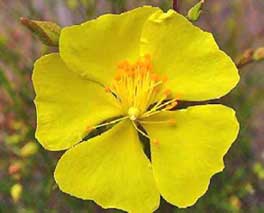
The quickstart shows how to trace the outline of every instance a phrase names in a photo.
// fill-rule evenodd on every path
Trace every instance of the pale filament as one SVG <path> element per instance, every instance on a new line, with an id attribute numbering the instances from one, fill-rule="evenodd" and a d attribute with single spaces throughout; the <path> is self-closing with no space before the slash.
<path id="1" fill-rule="evenodd" d="M 177 105 L 177 103 L 176 99 L 171 99 L 173 100 L 170 100 L 164 103 L 160 102 L 163 104 L 157 104 L 152 108 L 150 110 L 143 114 L 141 118 L 144 118 L 149 117 L 155 114 L 159 113 L 163 111 L 167 111 L 173 108 Z"/>
<path id="2" fill-rule="evenodd" d="M 95 126 L 89 127 L 88 126 L 88 130 L 92 130 L 98 128 L 106 126 L 117 123 L 121 121 L 129 118 L 129 116 L 125 116 L 120 118 L 119 118 L 111 121 L 100 124 Z"/>
<path id="3" fill-rule="evenodd" d="M 134 121 L 132 123 L 135 129 L 141 134 L 145 137 L 151 140 L 151 139 L 146 133 L 139 129 Z"/>
<path id="4" fill-rule="evenodd" d="M 176 121 L 175 119 L 167 119 L 169 120 L 164 120 L 154 121 L 142 120 L 138 121 L 142 124 L 169 124 L 173 125 L 177 122 Z"/>

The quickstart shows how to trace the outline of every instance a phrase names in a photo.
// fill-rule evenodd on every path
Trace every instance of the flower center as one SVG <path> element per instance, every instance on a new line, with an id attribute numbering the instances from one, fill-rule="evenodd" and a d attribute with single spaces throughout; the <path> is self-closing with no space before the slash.
<path id="1" fill-rule="evenodd" d="M 130 119 L 135 128 L 139 133 L 148 138 L 154 143 L 158 143 L 156 139 L 152 139 L 138 127 L 138 124 L 164 124 L 175 125 L 175 119 L 159 120 L 152 120 L 145 119 L 160 112 L 170 110 L 177 105 L 177 99 L 172 97 L 170 90 L 166 89 L 165 85 L 167 80 L 165 76 L 158 75 L 154 72 L 151 58 L 148 54 L 143 57 L 139 58 L 136 62 L 132 63 L 126 60 L 119 63 L 117 67 L 117 72 L 111 84 L 104 89 L 115 97 L 124 113 L 123 116 L 109 122 L 106 122 L 93 127 L 88 127 L 88 130 L 114 124 L 126 119 Z"/>
<path id="2" fill-rule="evenodd" d="M 129 108 L 128 111 L 128 115 L 131 121 L 132 120 L 133 121 L 137 119 L 140 113 L 139 109 L 135 107 L 134 108 L 133 106 Z"/>
<path id="3" fill-rule="evenodd" d="M 171 91 L 165 88 L 165 84 L 167 80 L 166 76 L 159 76 L 154 72 L 152 63 L 150 55 L 146 55 L 140 58 L 135 62 L 131 63 L 126 60 L 119 63 L 117 67 L 117 72 L 111 85 L 106 87 L 106 91 L 111 92 L 116 98 L 125 114 L 127 114 L 130 120 L 135 121 L 154 114 L 162 110 L 168 110 L 174 107 L 177 103 L 176 99 L 170 99 Z"/>

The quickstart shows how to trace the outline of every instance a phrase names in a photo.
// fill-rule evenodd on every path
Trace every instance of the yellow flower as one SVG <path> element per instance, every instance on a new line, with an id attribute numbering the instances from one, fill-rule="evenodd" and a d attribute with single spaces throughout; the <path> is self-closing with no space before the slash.
<path id="1" fill-rule="evenodd" d="M 55 172 L 55 179 L 61 190 L 79 198 L 93 200 L 104 208 L 116 208 L 135 213 L 152 213 L 159 205 L 160 195 L 169 202 L 179 207 L 186 207 L 192 205 L 206 192 L 211 176 L 224 169 L 223 157 L 237 136 L 239 127 L 234 110 L 219 104 L 196 106 L 175 110 L 178 101 L 201 101 L 218 98 L 226 94 L 237 84 L 239 77 L 236 67 L 228 56 L 219 49 L 211 34 L 200 30 L 175 11 L 169 10 L 166 14 L 158 8 L 146 6 L 118 15 L 108 14 L 80 25 L 65 27 L 61 32 L 59 52 L 42 57 L 35 64 L 33 80 L 36 93 L 37 123 L 36 137 L 45 148 L 51 150 L 67 150 L 58 162 Z M 82 141 L 89 132 L 96 128 L 116 124 L 106 132 L 87 141 Z M 145 155 L 138 135 L 149 138 L 151 150 L 151 162 Z"/>

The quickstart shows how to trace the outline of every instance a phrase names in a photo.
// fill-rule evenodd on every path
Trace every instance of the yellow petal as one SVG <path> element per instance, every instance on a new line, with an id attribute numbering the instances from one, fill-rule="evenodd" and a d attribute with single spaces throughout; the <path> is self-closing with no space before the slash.
<path id="1" fill-rule="evenodd" d="M 90 127 L 115 116 L 120 115 L 120 110 L 113 104 L 115 103 L 110 94 L 107 94 L 101 86 L 99 86 L 93 82 L 83 79 L 73 72 L 68 69 L 63 62 L 58 54 L 54 53 L 40 58 L 35 64 L 33 74 L 33 83 L 36 94 L 35 103 L 37 111 L 37 125 L 36 136 L 39 141 L 46 149 L 53 150 L 57 150 L 66 149 L 70 147 L 74 144 L 81 141 L 88 132 Z"/>
<path id="2" fill-rule="evenodd" d="M 157 12 L 150 16 L 143 29 L 142 37 L 141 54 L 151 54 L 153 58 L 153 62 L 154 70 L 158 73 L 166 74 L 169 80 L 166 85 L 182 100 L 195 101 L 207 100 L 221 97 L 226 94 L 237 84 L 239 77 L 236 67 L 230 58 L 223 52 L 219 49 L 211 33 L 205 32 L 191 24 L 186 18 L 170 9 L 167 13 Z"/>
<path id="3" fill-rule="evenodd" d="M 239 128 L 239 125 L 235 116 L 235 112 L 230 108 L 220 105 L 206 105 L 202 106 L 196 106 L 181 110 L 162 113 L 151 118 L 151 120 L 161 120 L 174 119 L 176 124 L 159 125 L 155 124 L 144 125 L 151 138 L 155 139 L 151 147 L 151 152 L 154 176 L 156 179 L 159 190 L 164 198 L 169 202 L 179 207 L 185 207 L 193 205 L 207 190 L 211 176 L 223 170 L 224 166 L 223 157 L 237 136 Z"/>
<path id="4" fill-rule="evenodd" d="M 71 69 L 87 77 L 106 85 L 114 77 L 118 63 L 126 59 L 131 60 L 136 60 L 139 56 L 139 42 L 142 29 L 144 23 L 149 16 L 151 14 L 160 9 L 148 6 L 144 6 L 118 15 L 114 14 L 109 14 L 101 16 L 98 18 L 79 25 L 67 27 L 62 30 L 60 40 L 60 53 L 62 58 Z"/>
<path id="5" fill-rule="evenodd" d="M 93 200 L 104 208 L 116 208 L 135 213 L 149 213 L 154 211 L 159 205 L 159 193 L 156 188 L 150 163 L 144 154 L 136 133 L 130 122 L 123 122 L 118 124 L 110 130 L 105 133 L 90 140 L 77 145 L 65 153 L 58 162 L 55 172 L 55 179 L 61 190 L 79 198 Z"/>

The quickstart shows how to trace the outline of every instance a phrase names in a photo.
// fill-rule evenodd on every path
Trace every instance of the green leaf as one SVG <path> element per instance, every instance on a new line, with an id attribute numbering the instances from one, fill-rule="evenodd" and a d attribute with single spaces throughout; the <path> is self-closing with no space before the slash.
<path id="1" fill-rule="evenodd" d="M 202 0 L 195 5 L 188 11 L 187 18 L 191 21 L 197 21 L 199 18 L 202 11 L 202 7 L 204 3 L 204 0 Z"/>
<path id="2" fill-rule="evenodd" d="M 61 27 L 55 23 L 53 22 L 45 21 L 41 21 L 31 20 L 27 18 L 23 17 L 21 17 L 20 20 L 22 24 L 26 27 L 34 34 L 45 44 L 49 46 L 58 46 L 61 29 Z"/>

